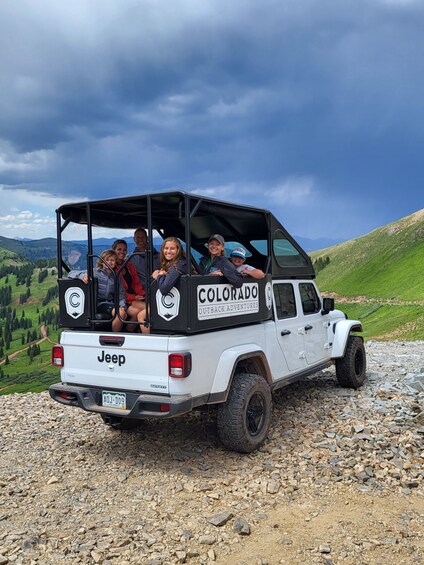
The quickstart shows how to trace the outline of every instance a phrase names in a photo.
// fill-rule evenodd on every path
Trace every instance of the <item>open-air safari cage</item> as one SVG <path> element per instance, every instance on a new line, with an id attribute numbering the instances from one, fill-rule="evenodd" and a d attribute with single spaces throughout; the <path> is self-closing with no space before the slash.
<path id="1" fill-rule="evenodd" d="M 272 317 L 271 279 L 312 278 L 316 275 L 309 257 L 269 211 L 252 207 L 222 202 L 191 193 L 175 191 L 63 205 L 57 211 L 58 283 L 62 326 L 81 329 L 103 329 L 105 321 L 96 311 L 96 281 L 93 276 L 94 266 L 106 244 L 101 250 L 93 237 L 93 231 L 99 228 L 109 228 L 119 238 L 130 230 L 145 228 L 148 235 L 147 263 L 149 272 L 153 272 L 153 248 L 159 249 L 161 240 L 171 236 L 179 238 L 183 246 L 188 267 L 187 271 L 167 297 L 161 296 L 154 281 L 145 289 L 149 312 L 147 321 L 153 333 L 193 333 L 266 320 Z M 220 234 L 225 238 L 227 256 L 233 247 L 243 247 L 246 251 L 247 263 L 265 271 L 266 277 L 260 280 L 247 277 L 241 289 L 233 289 L 223 277 L 198 275 L 198 262 L 200 257 L 207 254 L 207 241 L 212 234 Z M 65 240 L 66 229 L 75 223 L 87 227 L 85 244 Z M 89 277 L 88 286 L 78 279 L 67 278 L 68 271 L 79 267 L 87 269 Z M 117 271 L 114 282 L 119 285 L 120 275 Z"/>

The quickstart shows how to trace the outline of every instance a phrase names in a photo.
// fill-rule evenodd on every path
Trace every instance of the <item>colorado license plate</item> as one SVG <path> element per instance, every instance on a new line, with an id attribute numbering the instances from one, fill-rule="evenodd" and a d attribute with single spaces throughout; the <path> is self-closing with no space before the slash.
<path id="1" fill-rule="evenodd" d="M 126 394 L 124 393 L 106 391 L 102 391 L 102 406 L 107 407 L 121 409 L 126 409 Z"/>

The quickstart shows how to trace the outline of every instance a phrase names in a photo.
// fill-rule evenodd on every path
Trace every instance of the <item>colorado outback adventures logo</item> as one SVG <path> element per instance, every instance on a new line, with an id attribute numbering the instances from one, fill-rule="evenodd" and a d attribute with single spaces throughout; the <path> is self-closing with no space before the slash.
<path id="1" fill-rule="evenodd" d="M 229 284 L 223 285 L 218 285 L 198 286 L 197 291 L 198 320 L 202 320 L 227 317 L 246 314 L 255 313 L 259 311 L 259 287 L 257 283 L 243 283 L 242 287 L 238 289 Z"/>
<path id="2" fill-rule="evenodd" d="M 259 285 L 253 282 L 251 283 L 243 283 L 242 287 L 238 289 L 229 284 L 223 285 L 201 285 L 197 287 L 197 314 L 198 320 L 206 320 L 216 318 L 222 318 L 246 314 L 250 314 L 259 312 Z M 156 293 L 156 300 L 158 315 L 169 322 L 179 314 L 180 294 L 177 288 L 173 287 L 167 295 L 163 296 L 159 290 Z M 272 303 L 272 290 L 271 283 L 267 283 L 264 290 L 266 307 L 270 310 Z"/>

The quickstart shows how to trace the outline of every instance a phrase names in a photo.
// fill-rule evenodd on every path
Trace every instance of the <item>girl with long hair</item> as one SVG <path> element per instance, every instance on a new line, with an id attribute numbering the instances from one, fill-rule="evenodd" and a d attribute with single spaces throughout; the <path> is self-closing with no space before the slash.
<path id="1" fill-rule="evenodd" d="M 183 248 L 178 238 L 174 237 L 168 237 L 163 241 L 160 252 L 160 269 L 155 270 L 152 274 L 152 278 L 157 281 L 158 287 L 162 295 L 166 295 L 177 282 L 180 276 L 187 272 L 187 266 L 185 258 L 183 256 Z"/>

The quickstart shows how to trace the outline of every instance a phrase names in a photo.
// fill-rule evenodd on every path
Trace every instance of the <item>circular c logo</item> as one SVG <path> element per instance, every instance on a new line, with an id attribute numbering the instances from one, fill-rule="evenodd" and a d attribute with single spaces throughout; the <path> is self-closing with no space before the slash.
<path id="1" fill-rule="evenodd" d="M 167 295 L 163 296 L 161 302 L 164 307 L 165 308 L 169 309 L 174 307 L 174 296 L 172 293 L 172 291 L 170 291 Z"/>
<path id="2" fill-rule="evenodd" d="M 79 305 L 80 307 L 80 294 L 75 292 L 73 292 L 69 297 L 69 301 L 70 305 L 74 308 L 77 308 Z"/>

